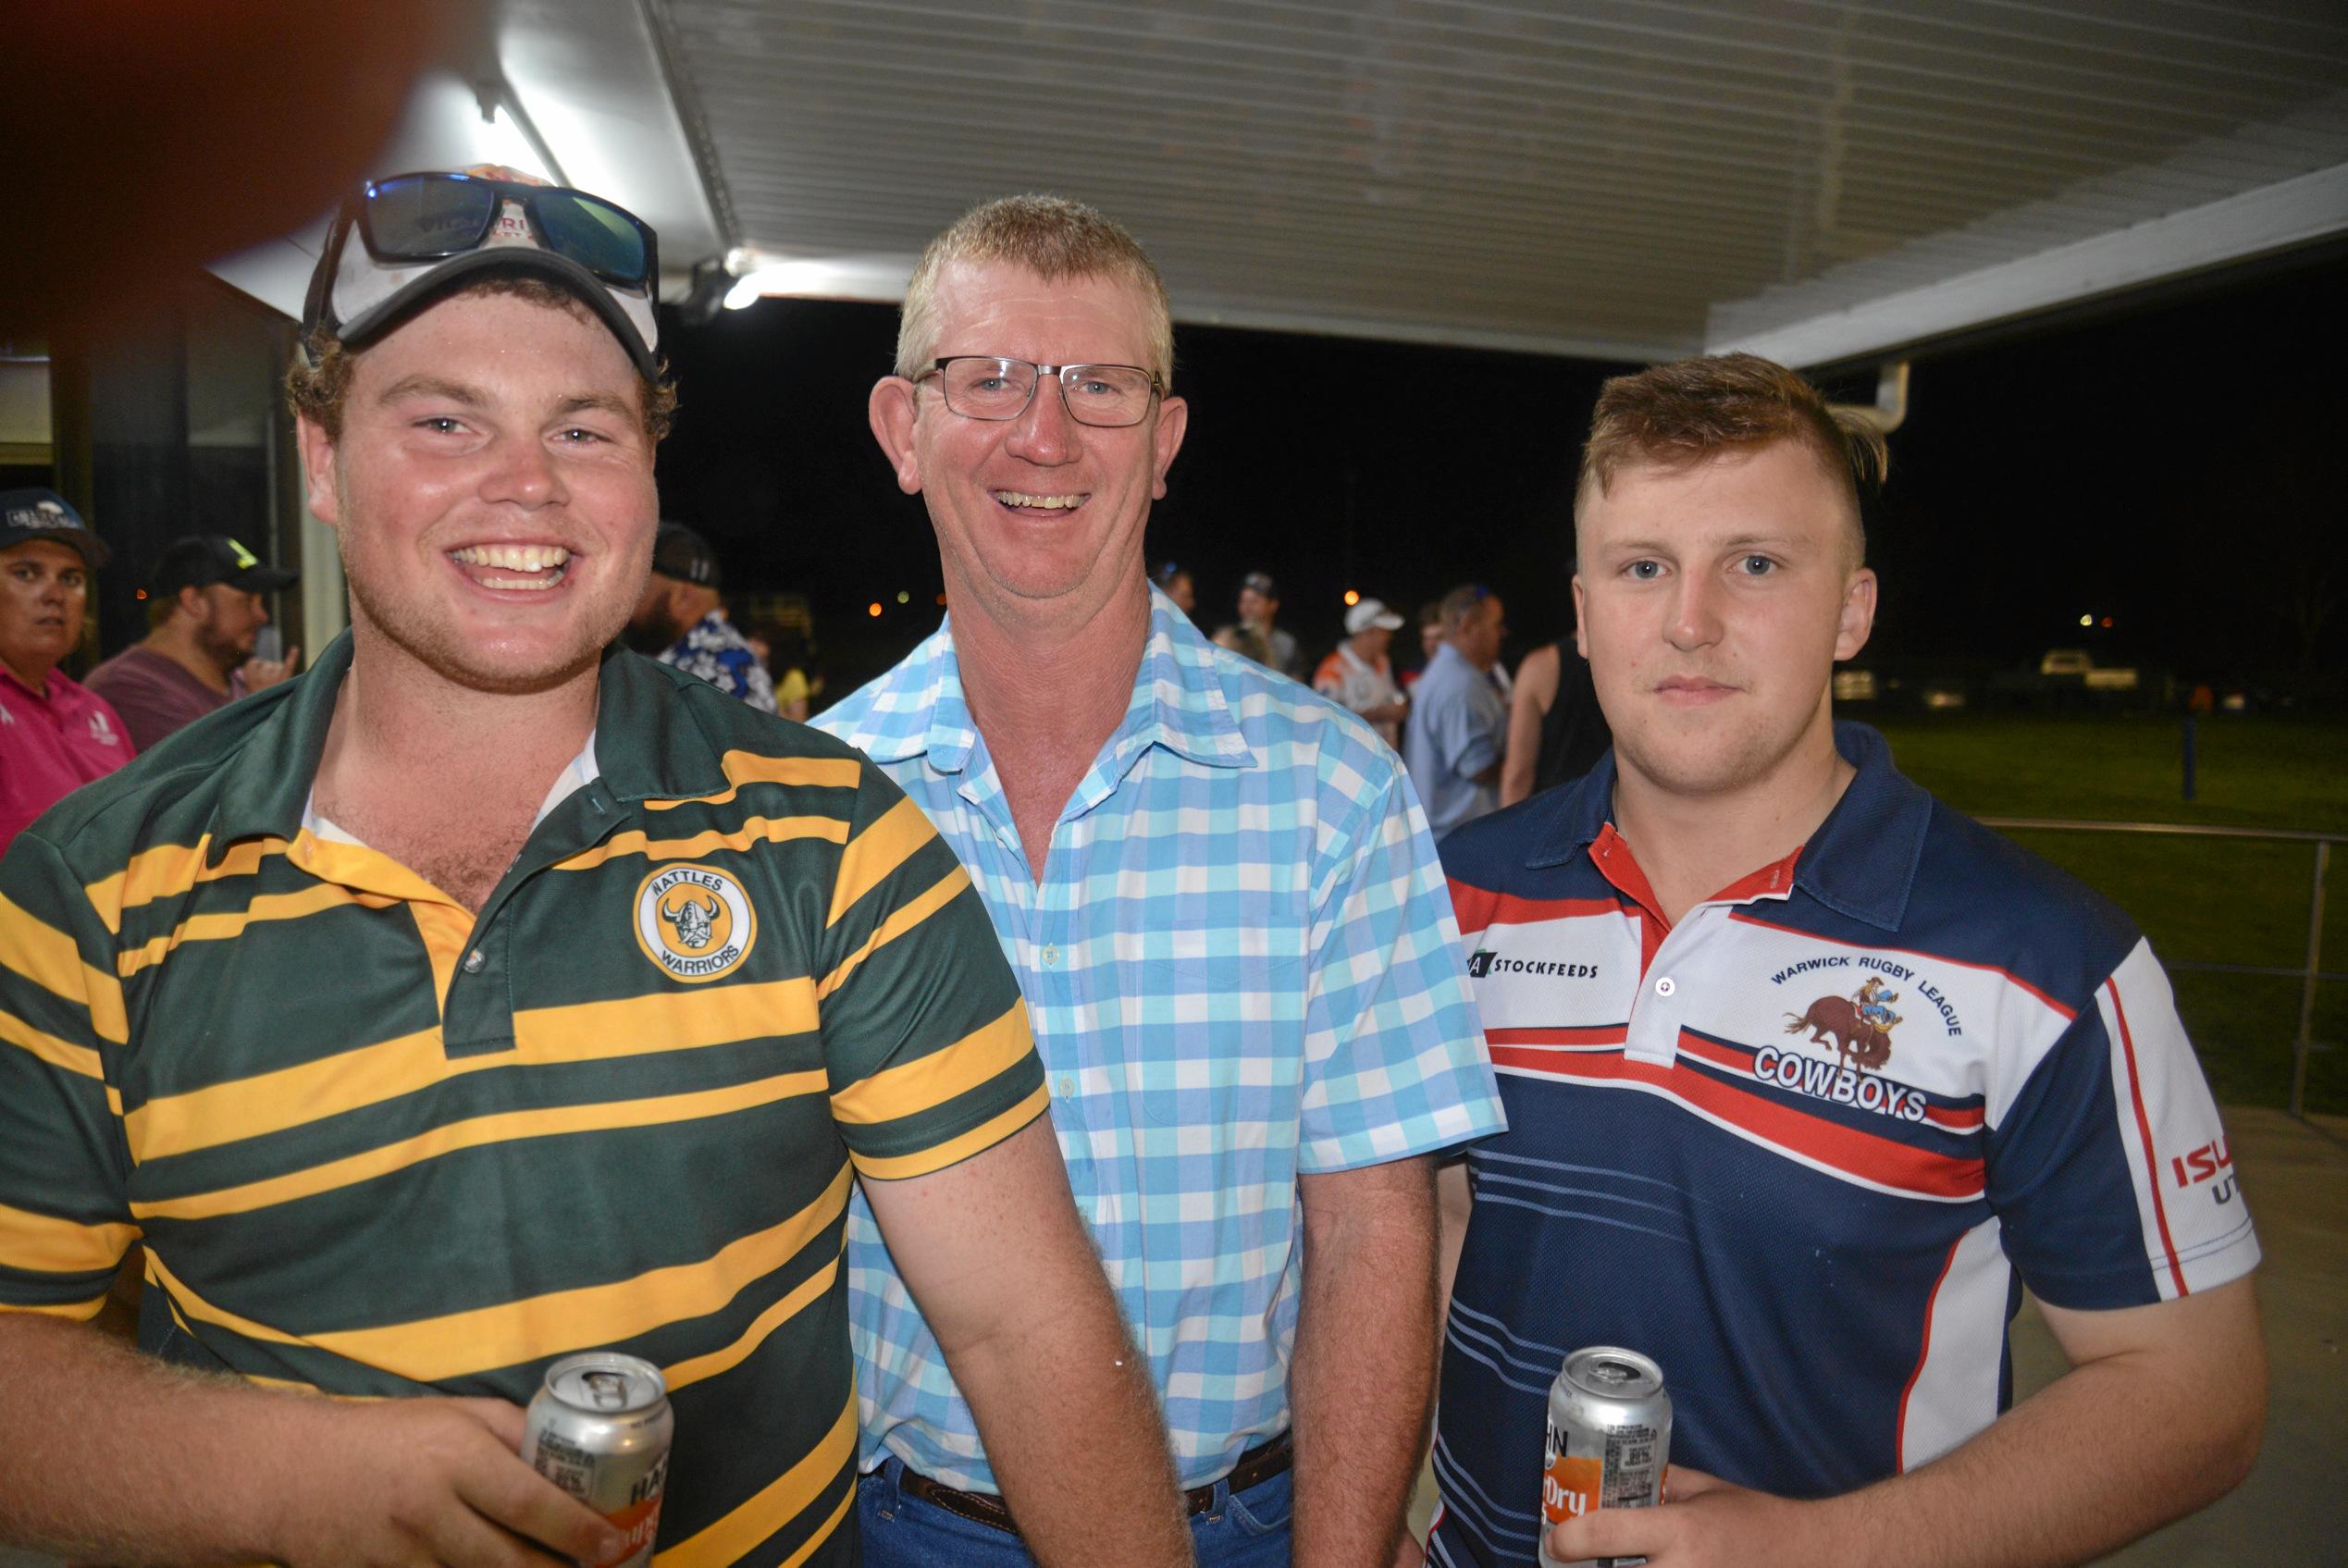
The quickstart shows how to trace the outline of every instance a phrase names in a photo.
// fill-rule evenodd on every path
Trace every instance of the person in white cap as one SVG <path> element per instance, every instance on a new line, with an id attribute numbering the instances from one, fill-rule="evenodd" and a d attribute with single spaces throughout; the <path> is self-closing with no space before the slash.
<path id="1" fill-rule="evenodd" d="M 1393 633 L 1404 624 L 1403 618 L 1376 598 L 1365 598 L 1349 609 L 1345 618 L 1347 636 L 1317 667 L 1312 684 L 1316 691 L 1359 715 L 1376 730 L 1390 747 L 1400 748 L 1401 724 L 1408 710 L 1408 700 L 1394 678 L 1388 654 Z"/>

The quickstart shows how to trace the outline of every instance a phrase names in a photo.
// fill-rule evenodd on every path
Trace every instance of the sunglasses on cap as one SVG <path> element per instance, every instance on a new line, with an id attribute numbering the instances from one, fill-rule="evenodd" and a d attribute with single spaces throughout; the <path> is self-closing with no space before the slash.
<path id="1" fill-rule="evenodd" d="M 568 284 L 610 325 L 648 376 L 656 374 L 650 351 L 658 340 L 652 307 L 659 274 L 656 235 L 650 227 L 622 207 L 591 192 L 468 172 L 414 172 L 365 182 L 345 203 L 333 225 L 305 305 L 303 329 L 323 328 L 349 344 L 363 341 L 387 327 L 411 304 L 461 277 L 505 265 L 547 273 Z"/>

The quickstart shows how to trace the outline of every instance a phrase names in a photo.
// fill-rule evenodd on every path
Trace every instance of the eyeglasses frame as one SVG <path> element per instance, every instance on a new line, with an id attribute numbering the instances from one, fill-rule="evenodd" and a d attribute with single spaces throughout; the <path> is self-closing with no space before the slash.
<path id="1" fill-rule="evenodd" d="M 1059 386 L 1064 410 L 1073 421 L 1092 428 L 1133 428 L 1146 421 L 1150 410 L 1147 404 L 1133 420 L 1108 426 L 1081 416 L 1068 399 L 1069 373 L 1095 368 L 1125 369 L 1148 376 L 1151 405 L 1163 399 L 1167 390 L 1163 378 L 1148 367 L 1114 362 L 1086 362 L 1051 365 L 1004 355 L 963 354 L 935 358 L 931 368 L 915 381 L 940 378 L 941 400 L 958 416 L 990 423 L 1010 423 L 1022 417 L 1032 405 L 1036 392 L 1048 377 Z M 1004 415 L 973 414 L 954 406 L 946 393 L 943 378 L 947 366 L 959 361 L 981 360 L 1002 364 L 1025 364 L 1035 373 L 1035 379 L 1019 410 Z"/>

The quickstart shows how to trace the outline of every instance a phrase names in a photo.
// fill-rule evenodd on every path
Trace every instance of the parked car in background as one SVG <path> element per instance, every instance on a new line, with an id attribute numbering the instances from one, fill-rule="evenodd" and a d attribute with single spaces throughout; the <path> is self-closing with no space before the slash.
<path id="1" fill-rule="evenodd" d="M 1833 679 L 1833 698 L 1836 703 L 1874 701 L 1879 694 L 1877 677 L 1872 670 L 1862 668 L 1843 668 L 1835 671 Z"/>
<path id="2" fill-rule="evenodd" d="M 2081 648 L 2050 648 L 2043 655 L 2038 668 L 2042 682 L 2051 686 L 2076 685 L 2091 691 L 2132 692 L 2140 685 L 2140 672 L 2133 666 L 2097 665 L 2088 650 Z"/>

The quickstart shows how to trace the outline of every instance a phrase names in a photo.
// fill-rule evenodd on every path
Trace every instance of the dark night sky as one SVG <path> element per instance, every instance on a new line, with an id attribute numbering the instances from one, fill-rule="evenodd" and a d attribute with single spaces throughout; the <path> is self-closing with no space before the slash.
<path id="1" fill-rule="evenodd" d="M 2336 596 L 2348 560 L 2348 390 L 2341 379 L 2345 262 L 2335 258 L 2092 317 L 2058 321 L 1916 361 L 1907 425 L 1892 438 L 1892 480 L 1870 508 L 1871 556 L 1885 585 L 1869 663 L 1922 673 L 1985 673 L 2083 639 L 2080 613 L 2115 618 L 2091 647 L 2195 679 L 2279 673 L 2307 658 L 2289 633 L 2288 593 L 2328 562 Z M 1407 612 L 1460 581 L 1488 582 L 1509 599 L 1513 657 L 1566 627 L 1571 476 L 1599 382 L 1625 365 L 1192 327 L 1178 329 L 1178 386 L 1192 402 L 1190 435 L 1151 525 L 1150 553 L 1193 568 L 1206 621 L 1224 619 L 1241 573 L 1261 565 L 1283 582 L 1284 618 L 1310 648 L 1334 640 L 1347 586 L 1384 598 Z M 738 586 L 807 592 L 835 676 L 860 679 L 935 626 L 938 562 L 920 501 L 898 494 L 864 424 L 864 393 L 894 353 L 892 307 L 771 301 L 667 336 L 685 406 L 660 463 L 665 509 L 715 539 Z M 2342 667 L 2342 613 L 2317 645 L 2316 668 Z"/>

